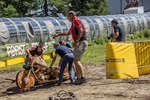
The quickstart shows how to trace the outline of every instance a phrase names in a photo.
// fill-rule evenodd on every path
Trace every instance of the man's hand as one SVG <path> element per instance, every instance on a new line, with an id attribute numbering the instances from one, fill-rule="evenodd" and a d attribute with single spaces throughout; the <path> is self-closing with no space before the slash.
<path id="1" fill-rule="evenodd" d="M 34 57 L 31 55 L 30 54 L 28 58 L 32 60 L 34 60 L 35 57 Z"/>
<path id="2" fill-rule="evenodd" d="M 79 42 L 75 42 L 74 47 L 77 48 L 78 48 L 79 44 Z"/>
<path id="3" fill-rule="evenodd" d="M 47 71 L 51 72 L 52 68 L 53 67 L 48 67 L 48 70 Z"/>
<path id="4" fill-rule="evenodd" d="M 52 37 L 55 38 L 59 36 L 59 34 L 53 34 Z"/>
<path id="5" fill-rule="evenodd" d="M 51 65 L 49 68 L 50 69 L 52 69 Z"/>

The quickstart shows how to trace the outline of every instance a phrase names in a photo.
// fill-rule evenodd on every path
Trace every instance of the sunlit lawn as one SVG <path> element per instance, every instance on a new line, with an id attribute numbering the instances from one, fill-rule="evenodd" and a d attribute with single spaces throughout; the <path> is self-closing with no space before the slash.
<path id="1" fill-rule="evenodd" d="M 102 45 L 92 45 L 94 46 L 89 46 L 84 54 L 82 61 L 82 63 L 86 64 L 91 63 L 99 63 L 104 62 L 105 56 L 105 44 L 104 46 Z M 1 67 L 0 70 L 17 70 L 21 69 L 23 64 L 19 64 L 15 65 L 7 66 L 5 67 Z M 58 57 L 57 61 L 56 62 L 53 67 L 57 67 L 58 66 L 58 62 L 60 58 Z M 51 61 L 51 60 L 47 60 L 46 62 L 49 66 Z"/>

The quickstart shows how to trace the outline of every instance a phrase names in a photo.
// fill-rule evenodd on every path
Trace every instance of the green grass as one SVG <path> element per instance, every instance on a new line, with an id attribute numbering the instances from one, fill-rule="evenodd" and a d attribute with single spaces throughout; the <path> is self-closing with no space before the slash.
<path id="1" fill-rule="evenodd" d="M 21 69 L 23 65 L 23 63 L 20 64 L 12 65 L 11 65 L 3 67 L 0 67 L 0 70 L 4 70 L 2 71 L 6 70 L 10 71 L 17 70 Z M 54 67 L 58 66 L 58 62 L 60 58 L 58 56 L 58 58 L 53 67 Z M 51 60 L 46 60 L 46 62 L 48 65 L 49 67 Z"/>
<path id="2" fill-rule="evenodd" d="M 93 62 L 96 63 L 104 62 L 105 58 L 105 45 L 92 45 L 94 46 L 89 46 L 85 52 L 83 57 L 82 61 L 84 64 L 93 63 Z"/>
<path id="3" fill-rule="evenodd" d="M 86 64 L 93 63 L 93 62 L 96 63 L 104 62 L 105 56 L 105 45 L 91 45 L 93 46 L 89 46 L 85 52 L 83 56 L 82 63 Z M 18 64 L 9 66 L 3 67 L 1 67 L 0 70 L 17 70 L 21 69 L 23 64 Z M 59 56 L 53 67 L 57 67 L 58 66 L 58 62 L 60 58 Z M 49 66 L 51 61 L 51 60 L 47 60 L 46 62 Z"/>

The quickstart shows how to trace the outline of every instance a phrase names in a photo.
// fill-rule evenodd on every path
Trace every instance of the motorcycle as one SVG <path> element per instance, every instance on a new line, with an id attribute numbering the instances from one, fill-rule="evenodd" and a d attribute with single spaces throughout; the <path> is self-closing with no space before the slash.
<path id="1" fill-rule="evenodd" d="M 54 69 L 50 69 L 48 68 L 46 63 L 42 58 L 36 57 L 34 59 L 29 61 L 29 66 L 27 67 L 23 67 L 23 69 L 18 72 L 16 76 L 16 83 L 18 87 L 19 88 L 23 90 L 25 90 L 29 89 L 33 87 L 37 84 L 48 83 L 57 83 L 58 81 L 58 79 L 59 69 L 55 68 Z M 64 81 L 68 80 L 69 78 L 69 74 L 67 70 L 64 71 L 64 75 L 63 77 Z"/>

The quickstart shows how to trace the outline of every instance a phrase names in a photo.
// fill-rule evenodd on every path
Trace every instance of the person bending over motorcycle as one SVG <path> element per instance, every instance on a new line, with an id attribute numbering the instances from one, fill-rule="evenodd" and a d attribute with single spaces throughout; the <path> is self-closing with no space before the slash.
<path id="1" fill-rule="evenodd" d="M 63 80 L 63 74 L 65 69 L 67 65 L 68 64 L 69 64 L 68 69 L 70 77 L 71 83 L 73 83 L 74 74 L 72 66 L 73 64 L 74 56 L 70 49 L 68 47 L 60 45 L 59 43 L 54 43 L 54 45 L 53 45 L 55 49 L 55 56 L 54 56 L 50 65 L 50 69 L 52 69 L 52 67 L 56 60 L 58 54 L 61 58 L 62 60 L 62 62 L 60 66 L 60 70 L 59 77 L 58 86 L 60 86 L 62 84 Z"/>
<path id="2" fill-rule="evenodd" d="M 72 44 L 63 40 L 61 40 L 60 39 L 59 44 L 67 47 L 73 52 Z M 74 63 L 73 65 L 73 69 L 75 73 L 75 77 L 76 75 L 76 69 Z M 60 59 L 58 67 L 59 65 L 60 67 L 61 61 L 61 59 Z"/>
<path id="3" fill-rule="evenodd" d="M 72 49 L 72 47 L 71 43 L 67 42 L 63 40 L 60 40 L 59 43 L 61 45 L 63 45 L 71 49 Z"/>
<path id="4" fill-rule="evenodd" d="M 43 48 L 45 45 L 45 43 L 41 41 L 42 42 L 39 42 L 38 46 L 34 46 L 26 50 L 27 54 L 25 62 L 25 67 L 28 67 L 28 62 L 29 60 L 33 60 L 35 56 L 36 57 L 40 57 L 39 56 L 43 59 L 44 59 L 43 56 Z"/>

